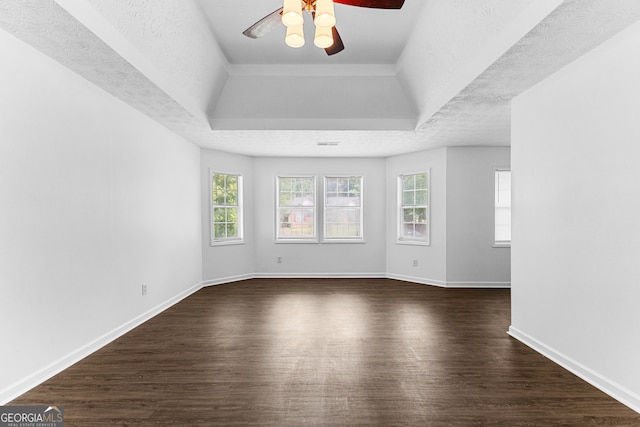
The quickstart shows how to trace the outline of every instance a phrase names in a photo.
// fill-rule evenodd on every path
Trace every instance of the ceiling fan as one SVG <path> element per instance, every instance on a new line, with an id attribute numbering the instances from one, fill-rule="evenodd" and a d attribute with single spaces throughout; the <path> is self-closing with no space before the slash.
<path id="1" fill-rule="evenodd" d="M 405 0 L 284 0 L 284 5 L 255 23 L 243 32 L 245 36 L 256 39 L 263 36 L 281 23 L 287 27 L 287 33 L 285 41 L 290 47 L 301 47 L 304 43 L 304 36 L 302 30 L 302 14 L 305 10 L 312 15 L 316 26 L 316 34 L 313 42 L 318 46 L 325 49 L 327 55 L 333 55 L 340 52 L 344 49 L 344 45 L 335 26 L 335 15 L 333 11 L 333 2 L 359 7 L 383 9 L 401 9 Z"/>

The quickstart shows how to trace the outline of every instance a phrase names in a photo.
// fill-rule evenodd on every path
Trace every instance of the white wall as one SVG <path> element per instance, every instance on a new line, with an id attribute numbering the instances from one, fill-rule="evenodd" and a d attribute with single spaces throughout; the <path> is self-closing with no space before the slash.
<path id="1" fill-rule="evenodd" d="M 446 213 L 447 187 L 447 149 L 443 148 L 387 158 L 387 172 L 386 183 L 387 201 L 385 209 L 387 210 L 387 270 L 390 277 L 423 283 L 446 285 L 446 248 L 447 244 L 446 225 L 447 217 Z M 430 222 L 430 246 L 400 244 L 396 243 L 397 239 L 397 175 L 423 172 L 430 170 L 430 201 L 431 205 Z M 418 266 L 413 267 L 413 260 L 418 260 Z"/>
<path id="2" fill-rule="evenodd" d="M 447 233 L 447 286 L 503 287 L 510 285 L 510 247 L 494 247 L 495 168 L 510 166 L 510 147 L 452 147 L 447 149 L 447 218 L 446 223 Z"/>
<path id="3" fill-rule="evenodd" d="M 253 175 L 253 158 L 245 156 L 211 150 L 201 149 L 201 179 L 202 205 L 202 239 L 203 281 L 210 283 L 226 282 L 250 277 L 253 273 L 254 232 Z M 211 201 L 210 186 L 210 170 L 221 173 L 238 174 L 243 175 L 244 189 L 243 199 L 244 205 L 244 244 L 211 246 L 210 205 Z"/>
<path id="4" fill-rule="evenodd" d="M 449 147 L 387 158 L 387 264 L 389 276 L 398 279 L 449 287 L 508 287 L 510 283 L 510 248 L 494 248 L 494 168 L 499 167 L 509 167 L 509 147 Z M 430 169 L 431 180 L 430 187 L 430 225 L 431 239 L 429 246 L 397 243 L 397 177 L 401 174 L 422 172 Z M 417 266 L 412 265 L 414 260 L 418 262 Z"/>
<path id="5" fill-rule="evenodd" d="M 312 276 L 331 277 L 336 275 L 362 277 L 384 277 L 386 269 L 385 256 L 385 217 L 386 213 L 385 176 L 385 159 L 323 158 L 255 158 L 254 163 L 254 232 L 255 246 L 254 261 L 255 273 L 259 276 L 288 276 L 307 277 Z M 313 244 L 291 243 L 275 243 L 275 181 L 277 175 L 296 175 L 294 174 L 317 175 L 320 181 L 325 174 L 351 174 L 364 176 L 364 233 L 365 243 L 331 243 Z M 282 257 L 282 263 L 276 263 L 276 257 Z"/>
<path id="6" fill-rule="evenodd" d="M 199 149 L 139 113 L 8 34 L 0 31 L 0 129 L 0 330 L 2 337 L 0 356 L 0 402 L 5 402 L 61 369 L 163 307 L 197 287 L 202 277 L 201 249 Z M 148 295 L 141 296 L 142 281 L 148 283 Z"/>
<path id="7" fill-rule="evenodd" d="M 640 71 L 640 24 L 635 24 L 514 100 L 512 126 L 513 205 L 512 325 L 509 332 L 640 412 L 640 342 L 639 287 L 640 267 L 640 184 L 638 162 L 640 155 L 640 86 L 637 81 Z"/>

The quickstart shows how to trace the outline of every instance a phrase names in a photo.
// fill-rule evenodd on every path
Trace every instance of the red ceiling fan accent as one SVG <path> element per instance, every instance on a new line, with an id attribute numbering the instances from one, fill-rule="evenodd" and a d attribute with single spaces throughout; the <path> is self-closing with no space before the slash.
<path id="1" fill-rule="evenodd" d="M 261 37 L 281 24 L 281 17 L 283 8 L 281 7 L 258 21 L 243 32 L 245 36 L 255 39 Z M 383 9 L 400 9 L 403 5 L 405 0 L 334 0 L 335 3 L 359 7 Z M 329 55 L 333 55 L 344 50 L 344 44 L 335 26 L 332 29 L 334 44 L 324 51 Z M 316 0 L 301 0 L 301 8 L 312 10 Z M 303 1 L 305 4 L 304 8 L 302 5 Z"/>
<path id="2" fill-rule="evenodd" d="M 400 9 L 403 5 L 405 0 L 334 0 L 335 3 L 339 3 L 353 6 L 370 8 L 391 9 Z"/>

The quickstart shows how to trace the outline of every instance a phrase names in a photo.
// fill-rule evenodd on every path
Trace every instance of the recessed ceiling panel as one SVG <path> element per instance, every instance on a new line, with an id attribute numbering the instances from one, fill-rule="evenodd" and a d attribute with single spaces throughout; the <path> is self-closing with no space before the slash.
<path id="1" fill-rule="evenodd" d="M 252 39 L 242 35 L 243 31 L 265 16 L 282 7 L 282 0 L 195 0 L 210 22 L 212 30 L 223 52 L 231 64 L 313 64 L 317 63 L 350 64 L 395 64 L 399 57 L 415 25 L 421 9 L 426 2 L 422 0 L 406 0 L 402 10 L 371 9 L 335 3 L 336 26 L 345 45 L 345 50 L 333 56 L 327 56 L 323 49 L 316 48 L 313 43 L 314 27 L 311 15 L 304 13 L 305 46 L 298 48 L 291 48 L 284 43 L 285 27 L 281 24 L 269 33 L 258 39 Z"/>

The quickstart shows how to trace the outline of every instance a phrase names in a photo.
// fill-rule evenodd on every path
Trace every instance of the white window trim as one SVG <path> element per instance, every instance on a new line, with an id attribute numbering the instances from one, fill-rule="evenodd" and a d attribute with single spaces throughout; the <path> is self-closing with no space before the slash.
<path id="1" fill-rule="evenodd" d="M 396 204 L 396 244 L 405 245 L 430 246 L 431 236 L 431 179 L 430 168 L 423 171 L 399 174 L 396 178 L 396 191 L 397 195 Z M 419 174 L 426 174 L 427 178 L 427 196 L 426 207 L 427 211 L 426 215 L 427 221 L 427 237 L 424 239 L 417 239 L 403 238 L 402 235 L 403 220 L 402 191 L 402 179 L 404 176 L 415 175 Z"/>
<path id="2" fill-rule="evenodd" d="M 274 242 L 280 244 L 284 243 L 288 244 L 292 243 L 297 244 L 314 244 L 319 243 L 318 217 L 319 213 L 318 198 L 318 181 L 316 175 L 297 175 L 277 175 L 275 179 L 275 217 Z M 280 218 L 280 203 L 279 199 L 280 193 L 280 178 L 313 178 L 314 198 L 314 237 L 287 238 L 279 238 Z"/>
<path id="3" fill-rule="evenodd" d="M 244 239 L 244 211 L 243 188 L 244 184 L 242 175 L 238 173 L 229 173 L 215 170 L 211 168 L 209 170 L 209 195 L 208 193 L 210 211 L 209 216 L 210 238 L 210 246 L 240 245 L 246 243 Z M 238 237 L 221 239 L 215 239 L 214 218 L 214 210 L 215 206 L 213 202 L 213 176 L 216 175 L 230 175 L 238 177 Z"/>
<path id="4" fill-rule="evenodd" d="M 323 225 L 322 232 L 322 238 L 321 243 L 364 243 L 364 195 L 364 175 L 348 174 L 344 175 L 340 174 L 331 174 L 327 175 L 323 175 L 322 210 L 322 217 L 323 215 L 322 224 Z M 360 219 L 359 217 L 360 225 L 360 237 L 343 237 L 339 238 L 333 237 L 327 238 L 326 235 L 327 226 L 326 221 L 326 213 L 327 205 L 326 207 L 327 187 L 327 178 L 360 178 Z"/>
<path id="5" fill-rule="evenodd" d="M 511 168 L 509 166 L 505 166 L 501 167 L 494 167 L 494 171 L 493 175 L 494 179 L 494 211 L 493 215 L 494 219 L 493 236 L 493 241 L 492 248 L 511 248 L 511 240 L 507 241 L 501 241 L 495 240 L 496 218 L 495 209 L 497 204 L 498 190 L 498 183 L 496 177 L 497 173 L 503 171 L 507 171 L 511 172 Z"/>

